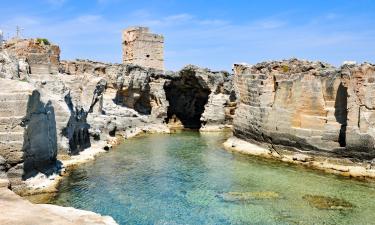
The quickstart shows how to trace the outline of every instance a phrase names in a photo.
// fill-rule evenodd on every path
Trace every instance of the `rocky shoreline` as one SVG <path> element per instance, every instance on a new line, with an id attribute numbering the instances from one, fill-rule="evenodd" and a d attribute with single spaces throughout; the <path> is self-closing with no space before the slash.
<path id="1" fill-rule="evenodd" d="M 375 65 L 368 63 L 359 65 L 350 63 L 337 68 L 325 63 L 293 59 L 259 63 L 255 65 L 234 64 L 233 74 L 225 71 L 214 71 L 189 65 L 177 72 L 154 69 L 131 64 L 110 64 L 86 60 L 60 61 L 60 50 L 57 45 L 41 42 L 36 39 L 15 39 L 7 41 L 0 52 L 0 186 L 11 190 L 20 195 L 30 195 L 57 191 L 58 182 L 73 168 L 108 150 L 125 139 L 144 133 L 170 133 L 172 129 L 192 129 L 202 132 L 215 132 L 231 129 L 234 136 L 223 144 L 228 150 L 304 165 L 332 173 L 354 177 L 375 178 Z"/>
<path id="2" fill-rule="evenodd" d="M 268 146 L 260 144 L 251 143 L 235 137 L 231 137 L 223 144 L 224 148 L 230 151 L 242 153 L 241 154 L 257 156 L 261 157 L 304 166 L 311 168 L 338 175 L 349 177 L 364 179 L 375 179 L 375 168 L 372 162 L 358 162 L 352 161 L 346 158 L 337 158 L 314 155 L 301 151 L 295 152 L 284 150 L 276 151 Z"/>

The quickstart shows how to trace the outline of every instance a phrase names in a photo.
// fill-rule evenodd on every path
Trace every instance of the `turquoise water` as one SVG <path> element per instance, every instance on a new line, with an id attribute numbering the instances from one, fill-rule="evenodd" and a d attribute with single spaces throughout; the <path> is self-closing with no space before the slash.
<path id="1" fill-rule="evenodd" d="M 182 132 L 169 135 L 152 135 L 128 140 L 109 153 L 101 156 L 97 160 L 82 166 L 75 170 L 61 183 L 59 195 L 51 202 L 59 205 L 76 207 L 112 216 L 119 224 L 375 224 L 375 183 L 362 182 L 326 174 L 301 167 L 261 159 L 228 152 L 223 149 L 221 145 L 229 135 L 224 133 L 216 133 L 200 134 L 196 132 Z M 341 199 L 350 203 L 354 207 L 344 210 L 332 210 L 316 208 L 304 199 L 305 195 L 319 195 Z M 227 192 L 233 192 L 246 198 L 236 199 Z"/>

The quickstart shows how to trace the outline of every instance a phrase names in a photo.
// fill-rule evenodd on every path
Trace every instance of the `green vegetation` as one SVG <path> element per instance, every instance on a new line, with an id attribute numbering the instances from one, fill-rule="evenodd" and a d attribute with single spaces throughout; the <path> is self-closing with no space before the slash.
<path id="1" fill-rule="evenodd" d="M 46 45 L 50 45 L 50 43 L 48 39 L 44 38 L 37 38 L 36 41 L 37 43 Z"/>
<path id="2" fill-rule="evenodd" d="M 282 65 L 282 69 L 284 73 L 290 72 L 289 71 L 290 69 L 288 65 Z"/>

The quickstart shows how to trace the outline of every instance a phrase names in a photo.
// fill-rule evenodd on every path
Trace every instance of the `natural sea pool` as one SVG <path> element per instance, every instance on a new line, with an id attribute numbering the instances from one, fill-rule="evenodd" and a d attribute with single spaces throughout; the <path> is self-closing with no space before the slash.
<path id="1" fill-rule="evenodd" d="M 65 206 L 70 206 L 112 216 L 120 224 L 375 224 L 375 183 L 360 181 L 323 173 L 302 167 L 229 152 L 223 149 L 222 144 L 230 134 L 226 133 L 201 133 L 188 131 L 167 135 L 150 135 L 127 140 L 122 144 L 96 160 L 81 166 L 64 179 L 59 188 L 59 193 L 50 203 Z M 321 209 L 308 200 L 310 196 L 321 196 L 338 199 L 340 204 L 335 209 Z M 318 204 L 331 206 L 329 202 L 318 202 L 323 199 L 317 198 Z"/>

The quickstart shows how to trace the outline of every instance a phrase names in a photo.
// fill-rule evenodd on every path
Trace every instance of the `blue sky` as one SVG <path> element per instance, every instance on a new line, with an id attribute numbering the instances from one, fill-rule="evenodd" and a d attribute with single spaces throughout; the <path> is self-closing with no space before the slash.
<path id="1" fill-rule="evenodd" d="M 213 1 L 185 0 L 152 0 L 148 1 L 134 0 L 32 0 L 21 0 L 15 1 L 3 0 L 0 9 L 0 27 L 8 37 L 14 35 L 16 24 L 24 28 L 23 37 L 44 37 L 61 46 L 63 59 L 84 58 L 108 62 L 121 62 L 121 30 L 131 25 L 149 26 L 153 32 L 164 34 L 165 40 L 165 63 L 167 69 L 177 70 L 187 64 L 194 64 L 218 70 L 230 70 L 233 63 L 240 63 L 244 62 L 252 64 L 267 60 L 276 60 L 294 57 L 311 60 L 322 60 L 338 66 L 345 60 L 366 61 L 375 63 L 375 0 L 317 0 L 313 1 L 291 0 L 264 0 L 260 1 L 222 0 Z"/>

